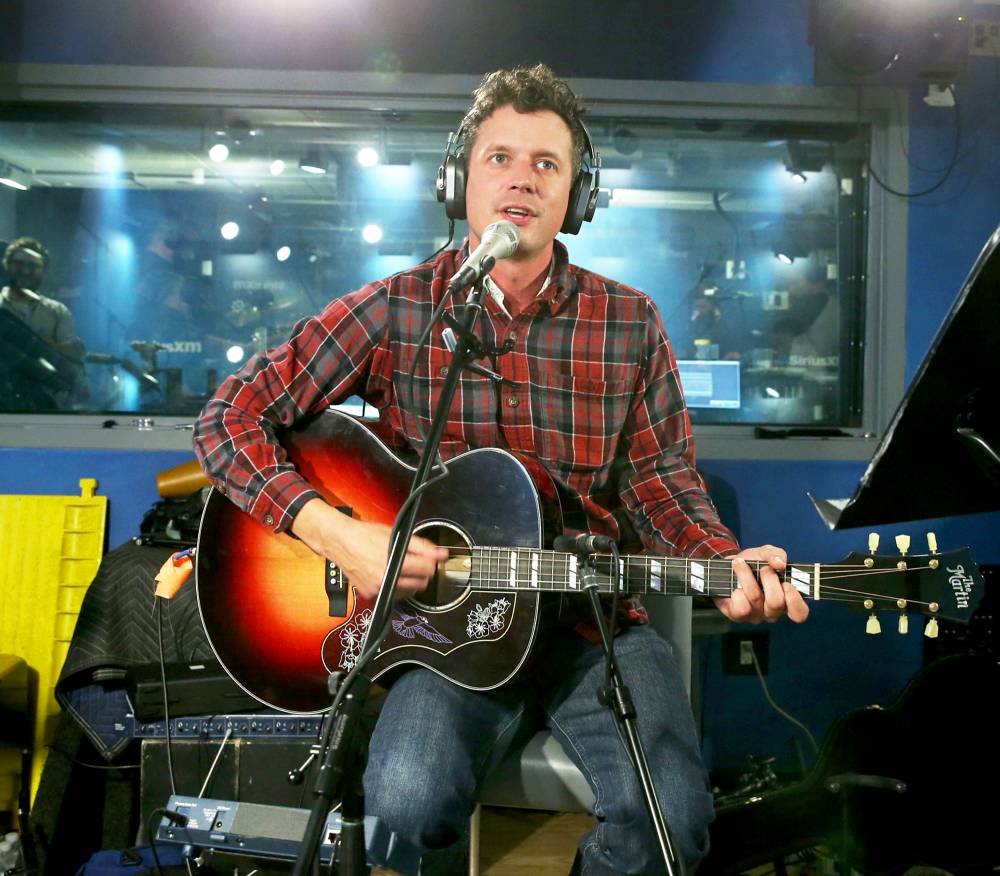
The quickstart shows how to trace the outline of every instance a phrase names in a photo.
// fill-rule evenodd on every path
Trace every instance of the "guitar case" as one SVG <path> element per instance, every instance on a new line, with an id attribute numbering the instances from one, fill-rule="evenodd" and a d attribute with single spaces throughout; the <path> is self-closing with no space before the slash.
<path id="1" fill-rule="evenodd" d="M 719 808 L 713 828 L 710 854 L 699 868 L 699 874 L 729 874 L 780 861 L 796 851 L 822 845 L 861 873 L 900 873 L 915 865 L 928 865 L 956 873 L 988 872 L 1000 862 L 1000 852 L 994 832 L 1000 781 L 994 699 L 1000 686 L 1000 668 L 993 657 L 966 653 L 939 659 L 916 674 L 893 705 L 887 708 L 871 707 L 851 711 L 835 722 L 822 745 L 815 766 L 802 782 Z"/>

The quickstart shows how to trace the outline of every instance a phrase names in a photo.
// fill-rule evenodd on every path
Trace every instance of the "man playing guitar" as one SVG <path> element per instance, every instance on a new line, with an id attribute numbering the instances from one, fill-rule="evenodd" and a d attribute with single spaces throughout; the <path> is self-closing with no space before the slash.
<path id="1" fill-rule="evenodd" d="M 656 307 L 646 295 L 570 264 L 557 232 L 575 233 L 593 215 L 597 182 L 582 165 L 595 157 L 578 98 L 545 65 L 486 75 L 460 128 L 461 155 L 447 155 L 441 176 L 449 215 L 469 218 L 467 246 L 333 300 L 322 313 L 297 325 L 291 340 L 259 357 L 224 382 L 195 425 L 195 447 L 208 476 L 242 509 L 275 532 L 289 532 L 345 572 L 353 588 L 370 599 L 377 593 L 386 567 L 389 527 L 352 518 L 328 504 L 288 460 L 275 432 L 357 394 L 373 405 L 398 442 L 419 451 L 450 358 L 438 327 L 416 363 L 417 340 L 452 276 L 492 222 L 512 221 L 520 232 L 519 248 L 484 280 L 489 295 L 477 330 L 486 347 L 510 349 L 488 365 L 503 381 L 463 374 L 439 451 L 446 460 L 477 447 L 499 447 L 539 463 L 558 487 L 568 529 L 620 538 L 619 511 L 650 553 L 703 558 L 730 557 L 738 589 L 715 603 L 733 621 L 805 620 L 809 611 L 797 589 L 779 579 L 786 552 L 771 545 L 742 550 L 720 521 L 695 467 L 691 430 L 672 352 Z M 580 841 L 575 871 L 598 874 L 659 872 L 659 850 L 633 771 L 609 713 L 594 696 L 604 673 L 603 653 L 581 608 L 569 598 L 536 647 L 530 669 L 495 690 L 471 690 L 418 666 L 394 679 L 373 735 L 364 786 L 367 811 L 429 853 L 461 840 L 481 782 L 492 763 L 540 723 L 548 725 L 594 788 L 597 827 Z M 638 600 L 626 600 L 616 621 L 616 653 L 634 700 L 655 786 L 679 854 L 691 868 L 706 854 L 713 807 L 687 694 L 668 644 L 649 628 Z M 421 594 L 449 550 L 417 535 L 411 540 L 399 583 L 399 598 Z M 759 581 L 747 561 L 760 561 Z"/>

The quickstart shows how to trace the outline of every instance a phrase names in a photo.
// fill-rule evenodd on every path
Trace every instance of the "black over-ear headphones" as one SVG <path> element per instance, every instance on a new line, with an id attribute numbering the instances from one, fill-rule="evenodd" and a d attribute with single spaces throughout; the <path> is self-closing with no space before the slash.
<path id="1" fill-rule="evenodd" d="M 561 229 L 561 233 L 578 234 L 584 222 L 592 220 L 597 206 L 599 193 L 601 160 L 600 154 L 594 147 L 589 132 L 584 124 L 578 120 L 584 136 L 585 149 L 579 170 L 570 191 L 567 211 Z M 436 189 L 437 201 L 445 203 L 446 215 L 451 219 L 467 219 L 465 198 L 466 188 L 466 163 L 464 155 L 464 123 L 458 130 L 449 134 L 444 159 L 437 173 Z"/>

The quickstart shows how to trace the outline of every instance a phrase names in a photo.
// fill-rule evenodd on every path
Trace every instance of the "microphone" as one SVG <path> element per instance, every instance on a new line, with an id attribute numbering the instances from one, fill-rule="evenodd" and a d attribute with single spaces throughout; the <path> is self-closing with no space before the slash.
<path id="1" fill-rule="evenodd" d="M 509 220 L 501 220 L 487 226 L 483 233 L 481 242 L 450 280 L 448 286 L 457 289 L 463 288 L 474 283 L 491 270 L 497 260 L 507 258 L 514 254 L 517 249 L 519 241 L 519 232 L 517 226 Z"/>
<path id="2" fill-rule="evenodd" d="M 575 536 L 558 536 L 553 539 L 553 549 L 558 551 L 587 554 L 602 552 L 610 552 L 615 544 L 613 539 L 608 536 L 583 533 Z"/>

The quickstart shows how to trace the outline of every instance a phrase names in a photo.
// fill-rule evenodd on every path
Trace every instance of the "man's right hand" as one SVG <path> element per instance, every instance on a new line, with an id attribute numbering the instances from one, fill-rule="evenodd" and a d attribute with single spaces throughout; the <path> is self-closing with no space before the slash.
<path id="1" fill-rule="evenodd" d="M 391 527 L 383 524 L 358 521 L 335 509 L 319 498 L 308 501 L 296 516 L 291 528 L 294 534 L 316 553 L 337 564 L 344 572 L 350 585 L 365 598 L 372 600 L 377 597 L 386 568 L 390 543 Z M 396 598 L 402 599 L 425 590 L 437 564 L 448 558 L 448 550 L 418 536 L 412 536 L 397 585 Z"/>

